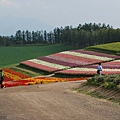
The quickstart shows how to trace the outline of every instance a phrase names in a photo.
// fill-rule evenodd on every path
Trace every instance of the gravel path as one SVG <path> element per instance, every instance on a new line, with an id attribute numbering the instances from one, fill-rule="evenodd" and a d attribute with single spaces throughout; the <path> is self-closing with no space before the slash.
<path id="1" fill-rule="evenodd" d="M 52 83 L 46 84 L 34 85 L 23 87 L 16 87 L 1 89 L 0 92 L 0 120 L 120 120 L 120 106 L 119 104 L 110 102 L 106 100 L 91 97 L 91 96 L 86 95 L 77 93 L 70 88 L 72 88 L 76 86 L 82 84 L 80 83 L 82 82 L 79 81 L 75 82 L 70 82 Z"/>

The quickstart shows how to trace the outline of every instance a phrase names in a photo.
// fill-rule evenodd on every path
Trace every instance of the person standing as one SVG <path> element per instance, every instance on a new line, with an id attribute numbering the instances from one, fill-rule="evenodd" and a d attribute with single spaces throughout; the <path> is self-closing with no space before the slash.
<path id="1" fill-rule="evenodd" d="M 97 74 L 100 75 L 101 75 L 101 72 L 103 68 L 102 67 L 101 63 L 100 62 L 97 68 Z"/>
<path id="2" fill-rule="evenodd" d="M 4 80 L 4 75 L 2 69 L 0 71 L 0 82 L 1 88 L 4 88 L 3 82 Z"/>

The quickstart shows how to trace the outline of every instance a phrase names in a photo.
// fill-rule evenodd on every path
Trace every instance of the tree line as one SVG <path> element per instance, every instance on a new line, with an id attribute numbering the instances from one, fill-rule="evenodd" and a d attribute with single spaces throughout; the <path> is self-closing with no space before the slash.
<path id="1" fill-rule="evenodd" d="M 86 23 L 83 25 L 79 24 L 78 26 L 73 28 L 72 26 L 65 26 L 64 28 L 62 27 L 56 27 L 53 31 L 47 32 L 46 30 L 36 31 L 32 31 L 32 32 L 27 30 L 25 31 L 26 30 L 21 31 L 21 30 L 16 31 L 15 35 L 7 36 L 0 36 L 0 46 L 5 46 L 18 45 L 43 44 L 58 44 L 69 45 L 71 46 L 83 48 L 86 47 L 99 44 L 103 44 L 113 42 L 120 42 L 120 30 L 119 28 L 115 29 L 111 26 L 108 24 L 109 25 L 102 24 L 90 23 Z"/>

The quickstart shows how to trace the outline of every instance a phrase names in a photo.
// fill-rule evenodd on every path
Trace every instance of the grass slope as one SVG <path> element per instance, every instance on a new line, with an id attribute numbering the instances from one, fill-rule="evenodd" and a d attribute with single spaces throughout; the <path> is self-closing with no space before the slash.
<path id="1" fill-rule="evenodd" d="M 113 102 L 116 102 L 120 104 L 120 75 L 107 75 L 103 76 L 103 75 L 101 76 L 95 76 L 91 78 L 88 79 L 87 82 L 86 82 L 75 88 L 75 90 L 76 90 L 81 93 L 85 93 L 85 94 L 100 98 L 103 98 L 109 100 Z"/>
<path id="2" fill-rule="evenodd" d="M 102 44 L 94 46 L 91 46 L 84 49 L 89 50 L 90 50 L 103 52 L 110 53 L 118 54 L 119 56 L 120 52 L 120 42 L 113 42 L 115 43 Z"/>

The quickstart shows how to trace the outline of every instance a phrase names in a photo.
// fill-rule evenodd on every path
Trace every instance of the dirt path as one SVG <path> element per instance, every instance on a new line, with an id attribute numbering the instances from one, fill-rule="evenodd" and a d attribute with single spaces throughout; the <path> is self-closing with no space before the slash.
<path id="1" fill-rule="evenodd" d="M 68 82 L 54 83 L 38 85 L 35 85 L 23 87 L 17 87 L 2 89 L 0 91 L 0 120 L 120 120 L 120 116 L 119 111 L 120 113 L 120 105 L 101 99 L 94 98 L 90 96 L 79 94 L 70 89 L 82 83 L 79 81 L 76 82 Z"/>

